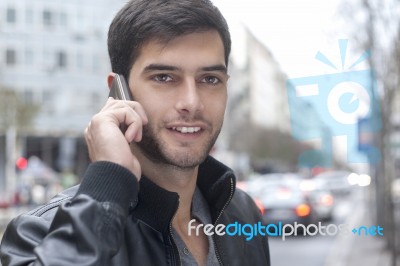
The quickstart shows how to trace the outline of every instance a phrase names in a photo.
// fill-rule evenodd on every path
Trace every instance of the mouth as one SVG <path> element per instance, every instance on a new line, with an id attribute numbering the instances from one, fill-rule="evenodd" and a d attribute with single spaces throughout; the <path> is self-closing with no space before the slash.
<path id="1" fill-rule="evenodd" d="M 175 131 L 185 134 L 190 134 L 199 132 L 201 129 L 201 127 L 173 127 L 169 129 Z"/>

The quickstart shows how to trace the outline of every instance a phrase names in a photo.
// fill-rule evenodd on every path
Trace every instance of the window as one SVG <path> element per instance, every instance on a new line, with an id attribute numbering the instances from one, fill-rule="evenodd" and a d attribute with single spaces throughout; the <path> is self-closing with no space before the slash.
<path id="1" fill-rule="evenodd" d="M 54 95 L 53 91 L 52 91 L 48 89 L 47 90 L 43 90 L 42 95 L 42 102 L 46 104 L 48 104 L 52 103 L 54 99 Z"/>
<path id="2" fill-rule="evenodd" d="M 57 66 L 60 68 L 66 68 L 67 66 L 67 57 L 65 52 L 61 51 L 57 53 Z"/>
<path id="3" fill-rule="evenodd" d="M 30 49 L 26 49 L 25 52 L 25 64 L 28 65 L 33 65 L 34 61 L 34 54 L 32 50 Z"/>
<path id="4" fill-rule="evenodd" d="M 12 66 L 16 65 L 16 51 L 11 49 L 7 49 L 6 52 L 6 65 L 8 66 Z"/>
<path id="5" fill-rule="evenodd" d="M 33 11 L 32 9 L 28 9 L 27 8 L 26 13 L 25 21 L 27 25 L 32 25 L 33 23 Z"/>
<path id="6" fill-rule="evenodd" d="M 14 24 L 16 21 L 16 10 L 13 8 L 7 8 L 6 15 L 6 21 L 11 24 Z"/>
<path id="7" fill-rule="evenodd" d="M 33 90 L 30 88 L 26 88 L 23 95 L 23 99 L 26 104 L 32 104 L 34 103 Z"/>
<path id="8" fill-rule="evenodd" d="M 45 10 L 43 12 L 43 24 L 46 26 L 52 26 L 54 23 L 54 18 L 53 13 L 49 12 L 51 11 Z"/>
<path id="9" fill-rule="evenodd" d="M 78 69 L 83 69 L 84 65 L 84 57 L 82 53 L 80 52 L 78 52 L 76 58 L 76 64 Z"/>
<path id="10" fill-rule="evenodd" d="M 41 107 L 43 112 L 45 112 L 49 114 L 53 113 L 55 111 L 54 108 L 55 107 L 54 100 L 54 93 L 50 89 L 46 89 L 42 91 L 42 105 Z"/>
<path id="11" fill-rule="evenodd" d="M 60 15 L 60 25 L 65 27 L 66 25 L 67 27 L 68 22 L 68 18 L 66 13 L 65 12 L 61 12 Z"/>

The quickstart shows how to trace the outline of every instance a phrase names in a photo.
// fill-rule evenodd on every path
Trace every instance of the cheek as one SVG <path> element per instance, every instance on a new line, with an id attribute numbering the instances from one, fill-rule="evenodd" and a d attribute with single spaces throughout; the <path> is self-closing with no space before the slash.
<path id="1" fill-rule="evenodd" d="M 224 100 L 218 100 L 220 101 L 212 102 L 214 103 L 205 107 L 206 111 L 209 115 L 215 122 L 222 123 L 222 121 L 224 118 L 225 111 L 226 105 L 226 101 Z"/>
<path id="2" fill-rule="evenodd" d="M 144 96 L 146 97 L 140 97 L 144 95 L 136 94 L 138 95 L 135 99 L 137 102 L 141 104 L 149 119 L 153 119 L 157 116 L 159 116 L 164 113 L 165 113 L 168 108 L 168 102 L 164 100 L 157 95 L 150 95 L 148 94 Z"/>
<path id="3" fill-rule="evenodd" d="M 222 123 L 224 119 L 225 113 L 225 108 L 223 107 L 222 109 L 221 107 L 219 111 L 218 109 L 218 118 L 221 122 Z"/>
<path id="4" fill-rule="evenodd" d="M 213 97 L 208 98 L 211 99 L 213 99 L 212 104 L 213 108 L 215 113 L 219 115 L 220 113 L 223 116 L 224 113 L 226 108 L 227 101 L 227 97 L 226 93 L 222 93 L 219 95 L 217 95 Z"/>
<path id="5" fill-rule="evenodd" d="M 158 123 L 163 118 L 160 116 L 166 112 L 160 105 L 160 104 L 155 103 L 151 103 L 148 105 L 144 105 L 143 107 L 149 120 L 149 123 L 154 125 Z"/>

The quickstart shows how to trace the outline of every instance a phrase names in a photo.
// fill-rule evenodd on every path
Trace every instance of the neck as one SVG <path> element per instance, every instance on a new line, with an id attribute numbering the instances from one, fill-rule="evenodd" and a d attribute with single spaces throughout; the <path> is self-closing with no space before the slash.
<path id="1" fill-rule="evenodd" d="M 196 187 L 198 167 L 184 169 L 169 165 L 154 162 L 150 160 L 142 154 L 135 154 L 140 162 L 143 176 L 144 175 L 157 185 L 169 191 L 178 193 L 180 199 L 178 211 L 176 213 L 172 222 L 173 227 L 177 230 L 187 230 L 187 226 L 191 218 L 191 207 L 193 195 Z"/>

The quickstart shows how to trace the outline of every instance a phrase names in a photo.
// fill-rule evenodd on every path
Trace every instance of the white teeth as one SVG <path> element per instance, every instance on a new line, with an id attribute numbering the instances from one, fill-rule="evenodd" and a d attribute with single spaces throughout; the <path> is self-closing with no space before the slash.
<path id="1" fill-rule="evenodd" d="M 173 127 L 172 129 L 180 132 L 185 134 L 188 133 L 194 133 L 200 131 L 200 127 Z"/>

